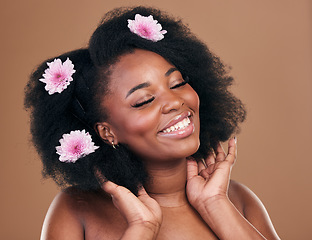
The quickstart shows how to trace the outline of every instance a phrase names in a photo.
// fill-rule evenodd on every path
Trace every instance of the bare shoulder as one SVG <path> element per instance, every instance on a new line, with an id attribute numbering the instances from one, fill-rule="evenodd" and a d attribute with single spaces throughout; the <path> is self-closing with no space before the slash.
<path id="1" fill-rule="evenodd" d="M 83 239 L 84 235 L 84 230 L 80 220 L 78 212 L 75 207 L 77 205 L 75 201 L 67 191 L 65 190 L 56 195 L 56 196 L 52 202 L 46 215 L 42 229 L 41 240 L 58 239 Z M 65 233 L 68 232 L 68 234 Z"/>
<path id="2" fill-rule="evenodd" d="M 72 187 L 71 188 L 67 188 L 58 193 L 51 204 L 49 211 L 51 210 L 56 213 L 58 212 L 65 213 L 76 218 L 77 219 L 81 219 L 85 217 L 85 214 L 89 213 L 97 205 L 101 205 L 104 209 L 108 205 L 112 205 L 111 199 L 102 191 L 86 191 Z"/>
<path id="3" fill-rule="evenodd" d="M 244 185 L 243 184 L 233 180 L 230 181 L 229 190 L 229 197 L 232 202 L 237 208 L 246 218 L 251 217 L 259 211 L 264 211 L 266 212 L 265 208 L 261 201 L 254 192 Z"/>
<path id="4" fill-rule="evenodd" d="M 67 188 L 56 195 L 50 206 L 43 224 L 41 239 L 88 239 L 86 235 L 94 235 L 92 230 L 97 225 L 103 231 L 105 231 L 107 224 L 110 220 L 110 217 L 115 213 L 115 209 L 110 198 L 104 193 L 100 191 L 85 191 L 74 188 Z M 92 229 L 89 228 L 93 225 Z"/>
<path id="5" fill-rule="evenodd" d="M 261 201 L 254 192 L 244 185 L 231 179 L 229 187 L 229 197 L 231 201 L 240 213 L 260 232 L 268 239 L 279 239 L 279 238 L 275 230 L 268 213 L 265 207 Z"/>
<path id="6" fill-rule="evenodd" d="M 256 194 L 252 192 L 249 188 L 241 183 L 237 182 L 238 181 L 231 180 L 229 186 L 229 197 L 232 202 L 240 212 L 244 215 L 245 215 L 246 209 L 247 211 L 249 207 L 255 207 L 258 205 L 263 206 L 260 200 L 256 195 Z"/>

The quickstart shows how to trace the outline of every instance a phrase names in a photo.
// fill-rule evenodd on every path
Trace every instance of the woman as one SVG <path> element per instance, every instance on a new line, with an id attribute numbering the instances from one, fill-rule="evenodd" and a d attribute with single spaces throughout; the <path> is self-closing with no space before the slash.
<path id="1" fill-rule="evenodd" d="M 131 9 L 117 9 L 107 13 L 91 38 L 88 49 L 82 49 L 70 52 L 44 62 L 32 75 L 26 89 L 25 106 L 31 110 L 31 128 L 34 142 L 43 162 L 45 175 L 52 177 L 60 186 L 67 186 L 54 200 L 47 214 L 42 231 L 41 239 L 279 239 L 265 209 L 258 198 L 245 186 L 230 180 L 230 172 L 236 158 L 236 138 L 229 139 L 227 155 L 218 142 L 228 140 L 238 129 L 238 124 L 245 119 L 244 106 L 227 90 L 233 80 L 228 74 L 220 60 L 210 52 L 204 44 L 198 40 L 180 20 L 176 20 L 155 9 L 138 7 Z"/>

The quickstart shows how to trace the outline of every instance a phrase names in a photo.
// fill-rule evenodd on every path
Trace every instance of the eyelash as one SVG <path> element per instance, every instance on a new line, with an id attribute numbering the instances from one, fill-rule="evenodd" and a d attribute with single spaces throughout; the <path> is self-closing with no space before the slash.
<path id="1" fill-rule="evenodd" d="M 138 108 L 153 101 L 155 98 L 156 97 L 153 97 L 145 101 L 132 105 L 132 107 L 137 108 Z"/>
<path id="2" fill-rule="evenodd" d="M 182 80 L 184 81 L 170 88 L 173 89 L 186 85 L 189 81 L 189 78 L 187 77 L 184 78 L 186 79 Z"/>
<path id="3" fill-rule="evenodd" d="M 154 97 L 151 98 L 145 101 L 132 105 L 132 107 L 137 108 L 138 108 L 153 101 L 156 98 Z M 189 78 L 187 77 L 183 80 L 184 81 L 180 83 L 170 88 L 170 89 L 174 89 L 185 85 L 189 82 Z"/>

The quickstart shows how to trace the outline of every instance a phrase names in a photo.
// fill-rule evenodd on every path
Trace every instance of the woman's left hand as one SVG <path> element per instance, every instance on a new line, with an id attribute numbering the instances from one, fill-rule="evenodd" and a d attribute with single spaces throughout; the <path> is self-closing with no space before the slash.
<path id="1" fill-rule="evenodd" d="M 225 153 L 220 143 L 218 145 L 216 149 L 215 148 L 216 156 L 212 153 L 204 160 L 205 164 L 192 159 L 187 159 L 187 182 L 186 191 L 188 199 L 191 204 L 199 213 L 201 209 L 208 205 L 210 201 L 219 200 L 228 200 L 228 189 L 230 178 L 231 169 L 235 162 L 237 153 L 236 142 L 236 138 L 232 138 L 228 143 L 228 154 Z"/>

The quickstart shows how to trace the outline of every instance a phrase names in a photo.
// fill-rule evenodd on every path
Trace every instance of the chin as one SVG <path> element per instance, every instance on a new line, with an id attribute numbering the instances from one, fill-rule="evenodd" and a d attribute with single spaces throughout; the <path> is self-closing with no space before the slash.
<path id="1" fill-rule="evenodd" d="M 187 144 L 187 146 L 183 148 L 183 145 L 178 151 L 178 149 L 175 151 L 171 151 L 171 159 L 178 159 L 185 158 L 191 156 L 197 152 L 199 148 L 200 144 L 198 140 L 196 143 L 191 144 Z"/>

